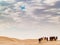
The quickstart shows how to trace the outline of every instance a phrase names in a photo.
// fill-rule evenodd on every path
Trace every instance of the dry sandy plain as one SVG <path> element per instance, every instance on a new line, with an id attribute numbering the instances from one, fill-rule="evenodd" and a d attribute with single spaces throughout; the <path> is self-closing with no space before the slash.
<path id="1" fill-rule="evenodd" d="M 60 45 L 60 41 L 59 40 L 55 41 L 47 41 L 49 42 L 46 41 L 42 41 L 40 44 L 37 39 L 31 39 L 21 40 L 13 38 L 11 38 L 0 36 L 0 45 Z"/>

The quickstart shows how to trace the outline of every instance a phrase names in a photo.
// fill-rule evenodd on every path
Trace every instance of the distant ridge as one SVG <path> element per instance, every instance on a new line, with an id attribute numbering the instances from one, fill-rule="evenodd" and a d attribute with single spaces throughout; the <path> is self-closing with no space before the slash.
<path id="1" fill-rule="evenodd" d="M 2 36 L 0 36 L 0 41 L 15 41 L 10 38 Z"/>

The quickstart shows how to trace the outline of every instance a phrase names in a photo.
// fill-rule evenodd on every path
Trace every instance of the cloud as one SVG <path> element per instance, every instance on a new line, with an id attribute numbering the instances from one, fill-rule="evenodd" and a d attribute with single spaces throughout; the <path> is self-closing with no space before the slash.
<path id="1" fill-rule="evenodd" d="M 49 22 L 54 23 L 60 24 L 60 16 L 55 16 L 57 17 L 51 17 Z"/>
<path id="2" fill-rule="evenodd" d="M 60 1 L 56 1 L 53 7 L 56 8 L 60 8 L 60 4 L 59 6 L 60 2 Z"/>
<path id="3" fill-rule="evenodd" d="M 2 1 L 6 2 L 11 3 L 15 2 L 15 0 L 0 0 L 0 2 L 4 2 Z"/>
<path id="4" fill-rule="evenodd" d="M 2 22 L 6 23 L 10 23 L 15 22 L 12 18 L 6 16 L 0 15 L 0 23 L 4 23 Z"/>
<path id="5" fill-rule="evenodd" d="M 2 1 L 0 3 L 1 6 L 6 6 L 10 5 L 8 2 Z"/>
<path id="6" fill-rule="evenodd" d="M 47 0 L 46 0 L 43 2 L 49 5 L 54 5 L 54 3 L 58 0 L 51 0 L 53 1 Z"/>
<path id="7" fill-rule="evenodd" d="M 53 19 L 50 19 L 51 17 L 54 18 L 56 16 L 56 17 L 60 15 L 58 12 L 59 12 L 59 9 L 57 10 L 57 7 L 59 8 L 59 6 L 57 6 L 59 4 L 59 1 L 56 0 L 55 2 L 54 0 L 50 1 L 50 0 L 14 0 L 13 2 L 12 0 L 9 0 L 7 1 L 7 0 L 5 0 L 6 1 L 4 5 L 3 2 L 0 3 L 4 6 L 6 6 L 7 2 L 9 6 L 5 7 L 5 10 L 3 10 L 4 13 L 3 14 L 4 16 L 7 16 L 9 18 L 9 17 L 12 18 L 14 21 L 16 21 L 16 22 L 21 22 L 22 21 L 22 22 L 27 22 L 27 23 L 30 22 L 30 23 L 37 22 L 39 23 L 39 22 L 48 22 L 49 23 L 49 21 L 53 20 Z M 25 6 L 25 11 L 22 11 L 20 6 L 24 5 Z M 12 1 L 13 3 L 9 3 L 10 1 Z M 54 4 L 54 5 L 50 5 L 50 4 Z M 13 22 L 12 20 L 11 22 Z M 47 2 L 49 2 L 47 3 Z M 32 3 L 30 4 L 30 3 Z M 43 4 L 41 5 L 41 4 Z M 46 20 L 44 21 L 44 20 Z M 54 22 L 52 21 L 52 22 Z M 15 3 L 14 2 L 15 2 Z M 4 14 L 5 14 L 5 15 Z M 8 15 L 8 16 L 7 16 Z M 57 19 L 58 20 L 58 19 Z M 59 21 L 58 22 L 59 22 Z"/>
<path id="8" fill-rule="evenodd" d="M 57 23 L 57 22 L 60 23 L 59 21 L 58 21 L 60 17 L 59 16 L 60 16 L 60 13 L 58 13 L 60 10 L 59 10 L 60 9 L 58 5 L 59 5 L 59 1 L 56 0 L 55 2 L 54 0 L 52 2 L 55 5 L 49 5 L 50 3 L 48 4 L 48 3 L 46 3 L 43 5 L 41 7 L 44 7 L 44 8 L 37 8 L 33 12 L 34 15 L 37 16 L 38 18 L 37 20 L 40 20 L 40 22 L 44 22 L 44 23 Z M 54 20 L 54 17 L 59 17 L 59 18 Z M 46 2 L 49 2 L 50 0 L 47 0 Z M 53 19 L 49 19 L 49 18 L 53 18 Z M 49 22 L 49 21 L 52 21 L 52 22 Z M 43 2 L 44 2 L 44 1 Z M 57 2 L 58 2 L 58 3 Z M 40 7 L 40 6 L 39 7 Z M 42 18 L 42 19 L 41 18 Z"/>
<path id="9" fill-rule="evenodd" d="M 1 6 L 0 11 L 1 13 L 5 10 L 13 5 L 15 1 L 9 0 L 0 0 L 0 8 Z M 13 4 L 12 5 L 12 3 L 13 3 Z"/>
<path id="10" fill-rule="evenodd" d="M 15 1 L 19 2 L 24 1 L 22 2 L 31 1 L 33 0 L 17 0 Z"/>

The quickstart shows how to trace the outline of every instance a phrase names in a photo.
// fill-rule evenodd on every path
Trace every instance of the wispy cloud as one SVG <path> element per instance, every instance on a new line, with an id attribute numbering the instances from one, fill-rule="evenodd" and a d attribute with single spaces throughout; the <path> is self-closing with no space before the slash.
<path id="1" fill-rule="evenodd" d="M 22 19 L 22 20 L 29 22 L 29 21 L 32 21 L 33 22 L 34 21 L 35 22 L 36 21 L 37 22 L 38 19 L 38 23 L 41 20 L 43 21 L 43 20 L 46 20 L 48 22 L 48 20 L 52 20 L 50 19 L 51 17 L 54 18 L 56 16 L 56 17 L 59 17 L 60 14 L 59 12 L 60 10 L 59 10 L 60 8 L 59 8 L 60 6 L 59 5 L 60 3 L 59 3 L 60 1 L 58 0 L 55 1 L 55 0 L 50 1 L 50 0 L 41 0 L 39 1 L 39 0 L 14 0 L 14 1 L 10 0 L 7 1 L 7 0 L 6 1 L 4 0 L 5 2 L 3 3 L 3 1 L 2 0 L 0 4 L 2 5 L 0 7 L 2 7 L 5 6 L 4 10 L 3 10 L 3 14 L 2 15 L 6 16 L 11 18 L 14 19 L 16 21 Z M 25 5 L 25 11 L 22 11 L 20 6 Z M 13 2 L 13 3 L 9 3 L 9 2 Z M 50 4 L 54 4 L 54 5 L 50 5 Z M 4 15 L 4 14 L 7 14 L 7 15 Z M 32 3 L 31 5 L 30 3 Z M 7 6 L 6 4 L 8 4 Z M 7 16 L 8 14 L 9 16 Z M 51 16 L 49 17 L 49 15 Z M 43 19 L 41 19 L 43 17 Z M 16 2 L 14 3 L 14 2 Z M 29 2 L 31 2 L 29 3 Z M 44 4 L 44 3 L 46 3 Z M 43 4 L 41 5 L 41 4 Z M 33 6 L 31 7 L 31 6 Z M 48 3 L 47 3 L 48 2 Z M 28 3 L 29 3 L 29 4 Z M 2 10 L 2 9 L 1 9 Z M 58 20 L 58 19 L 57 20 Z M 58 22 L 59 22 L 59 21 Z"/>

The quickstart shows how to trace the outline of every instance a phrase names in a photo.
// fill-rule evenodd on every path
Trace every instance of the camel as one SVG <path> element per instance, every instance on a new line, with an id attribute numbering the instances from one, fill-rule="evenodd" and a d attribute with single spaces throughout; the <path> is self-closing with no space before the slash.
<path id="1" fill-rule="evenodd" d="M 50 41 L 56 41 L 58 37 L 57 36 L 55 37 L 56 36 L 52 36 L 48 39 L 50 39 Z"/>
<path id="2" fill-rule="evenodd" d="M 48 41 L 48 37 L 43 37 L 38 39 L 39 43 L 44 40 L 47 41 Z"/>

